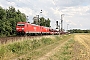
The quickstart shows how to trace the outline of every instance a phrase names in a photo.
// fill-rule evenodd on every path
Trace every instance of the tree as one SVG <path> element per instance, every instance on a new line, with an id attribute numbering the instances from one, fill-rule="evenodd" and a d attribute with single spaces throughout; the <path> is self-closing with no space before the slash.
<path id="1" fill-rule="evenodd" d="M 46 26 L 49 27 L 50 27 L 50 21 L 49 17 L 46 21 Z"/>
<path id="2" fill-rule="evenodd" d="M 40 20 L 40 22 L 39 22 L 41 26 L 51 27 L 50 26 L 50 19 L 48 17 L 47 21 L 44 17 L 41 17 Z"/>
<path id="3" fill-rule="evenodd" d="M 0 8 L 0 34 L 2 37 L 5 31 L 5 21 L 3 20 L 6 20 L 6 14 L 5 10 L 1 7 Z"/>
<path id="4" fill-rule="evenodd" d="M 43 17 L 41 17 L 39 22 L 40 26 L 45 26 L 45 18 Z"/>
<path id="5" fill-rule="evenodd" d="M 6 19 L 6 14 L 5 10 L 1 7 L 0 8 L 0 20 Z"/>
<path id="6" fill-rule="evenodd" d="M 26 15 L 25 14 L 20 12 L 19 9 L 17 12 L 14 7 L 10 6 L 12 7 L 9 7 L 9 9 L 6 9 L 6 10 L 1 7 L 0 8 L 0 36 L 7 36 L 14 35 L 16 32 L 16 26 L 17 22 L 26 22 Z"/>

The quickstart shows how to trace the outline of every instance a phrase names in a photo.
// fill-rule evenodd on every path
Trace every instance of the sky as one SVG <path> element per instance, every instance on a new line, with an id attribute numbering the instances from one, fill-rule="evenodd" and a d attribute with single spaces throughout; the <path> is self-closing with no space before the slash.
<path id="1" fill-rule="evenodd" d="M 13 6 L 16 10 L 20 10 L 21 12 L 26 14 L 27 17 L 28 15 L 28 21 L 32 23 L 33 21 L 33 17 L 37 15 L 39 15 L 41 17 L 45 17 L 47 19 L 48 17 L 51 21 L 51 28 L 54 28 L 55 30 L 56 26 L 56 21 L 59 21 L 60 25 L 61 23 L 61 16 L 62 14 L 63 25 L 63 29 L 67 30 L 68 29 L 90 29 L 90 0 L 0 0 L 0 6 L 5 9 L 7 9 L 11 6 Z M 42 13 L 40 13 L 41 11 L 42 9 Z"/>

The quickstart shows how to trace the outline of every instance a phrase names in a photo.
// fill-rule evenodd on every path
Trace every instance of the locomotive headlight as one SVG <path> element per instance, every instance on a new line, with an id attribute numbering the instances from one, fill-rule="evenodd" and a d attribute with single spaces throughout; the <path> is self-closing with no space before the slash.
<path id="1" fill-rule="evenodd" d="M 18 30 L 20 28 L 15 28 Z"/>
<path id="2" fill-rule="evenodd" d="M 21 29 L 24 30 L 24 28 Z"/>

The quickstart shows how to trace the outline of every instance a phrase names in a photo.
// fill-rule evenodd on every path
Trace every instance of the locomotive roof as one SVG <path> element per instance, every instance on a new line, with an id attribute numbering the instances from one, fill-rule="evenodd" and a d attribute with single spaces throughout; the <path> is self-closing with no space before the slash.
<path id="1" fill-rule="evenodd" d="M 28 23 L 26 22 L 19 22 L 16 24 L 20 24 L 18 23 L 23 24 Z"/>
<path id="2" fill-rule="evenodd" d="M 25 22 L 19 22 L 16 24 L 28 24 L 26 23 L 30 24 L 31 23 Z M 32 25 L 36 26 L 40 26 L 41 25 L 31 24 Z M 50 27 L 41 26 L 41 27 L 50 28 Z"/>

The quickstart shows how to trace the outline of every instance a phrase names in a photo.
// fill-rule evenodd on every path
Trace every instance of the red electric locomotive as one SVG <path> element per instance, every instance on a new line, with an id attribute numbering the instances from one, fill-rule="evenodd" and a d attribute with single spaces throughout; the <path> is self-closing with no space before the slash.
<path id="1" fill-rule="evenodd" d="M 32 35 L 39 34 L 50 34 L 49 28 L 47 27 L 37 25 L 28 23 L 26 22 L 18 22 L 16 28 L 17 34 L 23 35 L 28 34 Z"/>

